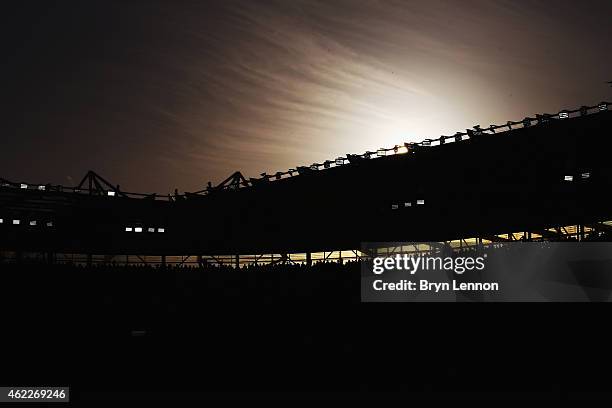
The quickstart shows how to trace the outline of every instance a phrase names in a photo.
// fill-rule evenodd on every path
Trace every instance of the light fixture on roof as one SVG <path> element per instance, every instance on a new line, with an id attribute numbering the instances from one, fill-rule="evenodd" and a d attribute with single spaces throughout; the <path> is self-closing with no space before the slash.
<path id="1" fill-rule="evenodd" d="M 425 204 L 425 200 L 421 199 L 422 200 L 417 200 L 417 205 L 423 205 Z"/>
<path id="2" fill-rule="evenodd" d="M 586 172 L 581 174 L 582 179 L 586 179 L 590 178 L 591 174 L 590 172 Z"/>
<path id="3" fill-rule="evenodd" d="M 54 222 L 50 221 L 46 223 L 46 226 L 49 227 L 53 227 L 53 223 Z"/>
<path id="4" fill-rule="evenodd" d="M 29 224 L 31 226 L 35 226 L 37 225 L 37 221 L 33 220 L 31 220 Z"/>
<path id="5" fill-rule="evenodd" d="M 132 232 L 133 230 L 133 228 L 131 227 L 125 227 L 125 232 Z"/>
<path id="6" fill-rule="evenodd" d="M 315 171 L 319 169 L 318 168 L 319 165 L 315 163 L 316 164 L 312 164 L 310 167 L 310 171 L 311 170 Z"/>
<path id="7" fill-rule="evenodd" d="M 424 146 L 431 146 L 431 140 L 429 139 L 427 139 L 423 141 L 422 144 Z"/>
<path id="8" fill-rule="evenodd" d="M 399 205 L 395 204 L 392 204 L 391 209 L 393 210 L 397 210 L 399 209 Z"/>
<path id="9" fill-rule="evenodd" d="M 598 105 L 599 111 L 607 111 L 608 109 L 608 104 L 607 102 L 603 102 Z"/>
<path id="10" fill-rule="evenodd" d="M 567 111 L 561 111 L 559 114 L 559 119 L 568 119 L 569 117 L 569 112 Z"/>
<path id="11" fill-rule="evenodd" d="M 38 188 L 38 190 L 43 191 L 45 191 L 46 188 L 45 185 L 39 185 Z"/>
<path id="12" fill-rule="evenodd" d="M 339 157 L 335 159 L 335 162 L 336 166 L 339 166 L 344 164 L 344 158 L 340 157 Z"/>
<path id="13" fill-rule="evenodd" d="M 383 148 L 379 148 L 381 149 L 378 149 L 376 153 L 378 157 L 381 157 L 386 155 L 386 150 Z"/>
<path id="14" fill-rule="evenodd" d="M 27 189 L 28 187 L 28 185 L 24 183 L 21 183 L 20 186 L 21 189 Z"/>
<path id="15" fill-rule="evenodd" d="M 139 233 L 140 233 L 144 230 L 143 229 L 142 227 L 135 227 L 134 230 L 134 232 Z"/>
<path id="16" fill-rule="evenodd" d="M 573 181 L 573 176 L 569 175 L 567 175 L 564 177 L 564 181 L 569 182 Z"/>
<path id="17" fill-rule="evenodd" d="M 3 224 L 3 220 L 4 219 L 0 218 L 0 224 Z"/>
<path id="18" fill-rule="evenodd" d="M 115 195 L 115 191 L 108 191 L 107 194 L 109 197 L 114 197 Z"/>
<path id="19" fill-rule="evenodd" d="M 405 202 L 404 205 L 404 207 L 411 207 L 412 205 L 412 203 L 410 202 Z"/>
<path id="20" fill-rule="evenodd" d="M 13 219 L 13 220 L 12 224 L 15 225 L 20 225 L 20 220 L 18 219 Z"/>
<path id="21" fill-rule="evenodd" d="M 157 229 L 158 233 L 163 233 L 165 232 L 165 228 L 159 228 Z"/>
<path id="22" fill-rule="evenodd" d="M 155 232 L 155 228 L 151 227 L 150 226 L 147 230 L 147 232 L 148 232 L 150 233 Z"/>

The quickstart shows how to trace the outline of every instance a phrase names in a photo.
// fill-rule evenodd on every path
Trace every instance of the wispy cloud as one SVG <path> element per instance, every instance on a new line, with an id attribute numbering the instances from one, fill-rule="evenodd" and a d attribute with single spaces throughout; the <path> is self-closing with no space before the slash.
<path id="1" fill-rule="evenodd" d="M 543 1 L 401 1 L 397 0 L 359 1 L 227 1 L 212 6 L 167 4 L 120 8 L 126 17 L 125 34 L 110 42 L 120 53 L 108 48 L 89 66 L 81 66 L 81 87 L 97 75 L 89 108 L 91 124 L 81 122 L 75 129 L 89 128 L 90 134 L 115 140 L 128 153 L 118 155 L 110 171 L 133 184 L 162 189 L 165 182 L 192 190 L 210 180 L 219 181 L 237 168 L 251 175 L 307 164 L 351 152 L 360 152 L 460 130 L 477 123 L 487 124 L 521 117 L 534 112 L 593 102 L 607 90 L 600 84 L 612 67 L 612 58 L 600 38 L 612 34 L 603 16 L 612 9 L 609 3 L 596 1 L 588 8 L 575 9 L 570 2 L 555 2 L 555 8 Z M 143 174 L 155 174 L 156 181 L 143 180 Z M 100 116 L 109 119 L 100 125 Z M 100 158 L 110 150 L 102 149 Z"/>

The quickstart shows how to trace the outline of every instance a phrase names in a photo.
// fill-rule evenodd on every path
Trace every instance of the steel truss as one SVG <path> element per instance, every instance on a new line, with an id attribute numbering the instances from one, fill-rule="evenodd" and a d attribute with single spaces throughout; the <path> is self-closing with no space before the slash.
<path id="1" fill-rule="evenodd" d="M 363 249 L 340 250 L 311 253 L 285 253 L 241 255 L 175 255 L 147 256 L 135 254 L 129 255 L 49 253 L 32 252 L 0 251 L 0 262 L 41 262 L 62 264 L 91 265 L 115 265 L 119 266 L 140 265 L 171 266 L 184 267 L 223 266 L 237 268 L 254 265 L 296 264 L 307 265 L 322 262 L 338 262 L 342 263 L 365 260 L 375 256 L 385 256 L 403 253 L 428 253 L 443 245 L 447 245 L 455 251 L 469 250 L 483 246 L 495 245 L 500 243 L 517 242 L 568 241 L 580 242 L 600 239 L 608 234 L 612 237 L 612 220 L 586 225 L 574 225 L 554 227 L 541 230 L 508 233 L 474 238 L 462 238 L 457 240 L 432 243 L 417 243 L 405 244 L 389 243 L 385 245 L 377 245 L 375 249 Z"/>

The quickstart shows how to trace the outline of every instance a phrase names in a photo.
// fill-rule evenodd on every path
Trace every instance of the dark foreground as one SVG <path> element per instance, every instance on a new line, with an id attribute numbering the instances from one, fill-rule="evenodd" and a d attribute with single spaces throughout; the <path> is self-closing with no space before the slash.
<path id="1" fill-rule="evenodd" d="M 561 392 L 607 390 L 610 378 L 605 369 L 612 363 L 609 341 L 609 304 L 360 304 L 359 265 L 320 264 L 309 268 L 293 266 L 262 267 L 251 270 L 129 267 L 91 267 L 1 264 L 2 332 L 4 346 L 0 383 L 8 385 L 71 385 L 73 400 L 80 401 L 112 391 L 170 392 L 259 390 L 334 391 L 545 391 Z"/>

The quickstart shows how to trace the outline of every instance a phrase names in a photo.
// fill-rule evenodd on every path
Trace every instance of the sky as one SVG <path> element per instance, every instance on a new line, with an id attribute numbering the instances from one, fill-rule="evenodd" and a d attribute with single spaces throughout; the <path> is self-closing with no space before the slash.
<path id="1" fill-rule="evenodd" d="M 0 107 L 0 177 L 15 181 L 75 185 L 90 168 L 129 192 L 196 191 L 211 181 L 216 184 L 238 169 L 248 178 L 378 148 L 452 134 L 477 124 L 485 126 L 612 99 L 612 89 L 605 83 L 612 80 L 612 1 L 462 0 L 343 0 L 213 1 L 209 2 L 109 1 L 19 2 L 0 11 L 1 78 Z"/>

